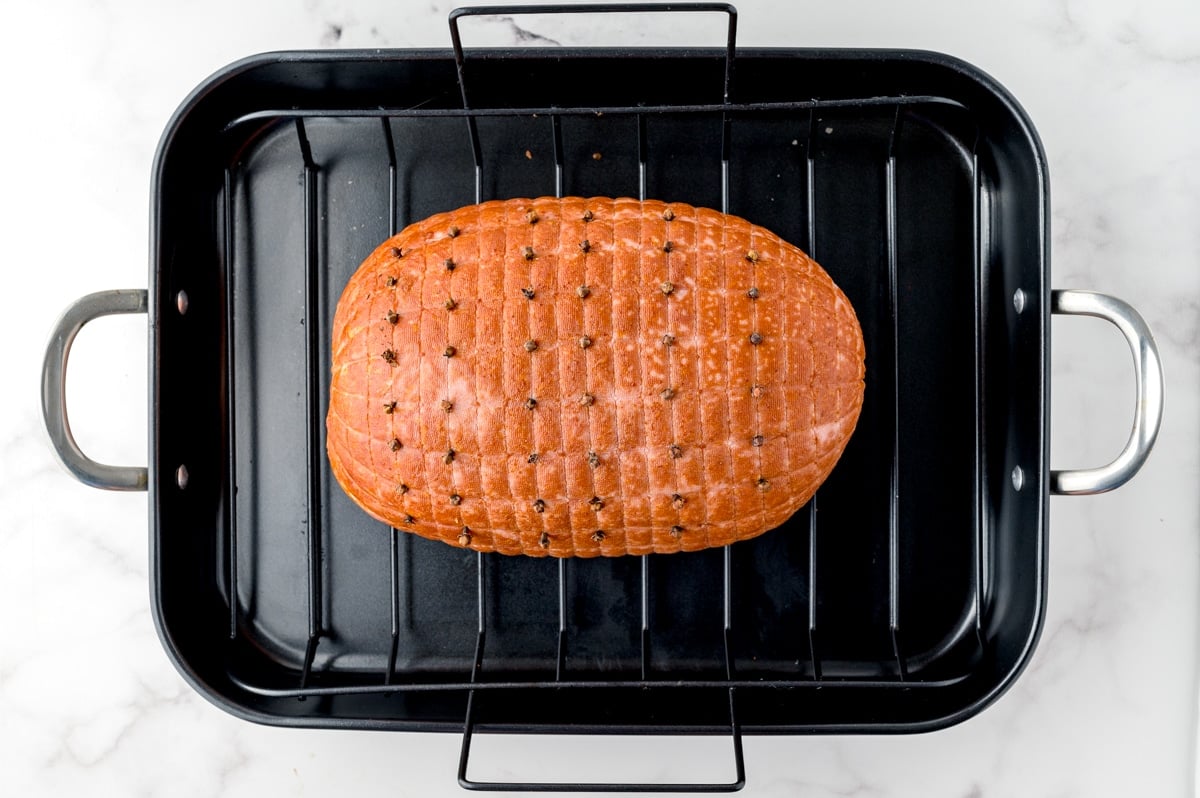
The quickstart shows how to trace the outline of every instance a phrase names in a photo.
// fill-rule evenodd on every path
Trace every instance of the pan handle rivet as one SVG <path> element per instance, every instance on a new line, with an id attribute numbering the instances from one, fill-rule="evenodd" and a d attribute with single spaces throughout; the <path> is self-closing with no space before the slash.
<path id="1" fill-rule="evenodd" d="M 1015 291 L 1013 295 L 1013 304 L 1017 314 L 1021 314 L 1026 306 L 1026 294 L 1023 290 L 1018 288 Z"/>
<path id="2" fill-rule="evenodd" d="M 180 489 L 186 489 L 189 479 L 189 473 L 186 465 L 181 464 L 177 469 L 175 473 L 175 479 L 177 484 Z"/>
<path id="3" fill-rule="evenodd" d="M 1025 480 L 1023 469 L 1019 466 L 1015 466 L 1011 473 L 1011 478 L 1013 486 L 1016 491 L 1022 490 Z"/>
<path id="4" fill-rule="evenodd" d="M 180 290 L 176 296 L 176 305 L 180 315 L 185 315 L 187 312 L 189 304 L 189 298 L 185 290 Z"/>

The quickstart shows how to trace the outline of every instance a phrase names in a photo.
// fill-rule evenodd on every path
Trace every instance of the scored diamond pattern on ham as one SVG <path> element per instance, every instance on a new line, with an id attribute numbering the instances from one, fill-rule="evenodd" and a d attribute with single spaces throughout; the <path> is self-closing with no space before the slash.
<path id="1" fill-rule="evenodd" d="M 540 556 L 608 556 L 697 550 L 747 539 L 779 526 L 808 501 L 834 467 L 856 425 L 863 399 L 864 341 L 853 307 L 827 274 L 802 251 L 744 219 L 681 203 L 573 197 L 494 201 L 428 217 L 384 242 L 366 259 L 344 289 L 334 319 L 327 449 L 334 476 L 366 513 L 390 526 L 479 551 Z"/>

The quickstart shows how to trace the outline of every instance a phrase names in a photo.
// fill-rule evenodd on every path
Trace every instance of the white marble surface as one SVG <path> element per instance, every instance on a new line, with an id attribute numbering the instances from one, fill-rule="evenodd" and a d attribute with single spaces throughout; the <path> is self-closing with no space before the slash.
<path id="1" fill-rule="evenodd" d="M 0 293 L 0 333 L 9 375 L 0 402 L 0 761 L 5 795 L 384 795 L 453 794 L 458 740 L 452 736 L 296 731 L 258 727 L 227 716 L 184 685 L 158 644 L 149 612 L 146 495 L 91 491 L 70 479 L 50 455 L 37 406 L 38 371 L 49 326 L 68 301 L 95 289 L 146 286 L 150 163 L 168 116 L 191 88 L 231 60 L 263 50 L 340 46 L 443 46 L 448 2 L 233 1 L 19 3 L 6 4 L 0 142 L 6 290 Z M 993 74 L 1019 98 L 1039 129 L 1049 157 L 1052 187 L 1053 285 L 1111 291 L 1140 308 L 1156 332 L 1167 374 L 1167 410 L 1158 447 L 1140 477 L 1112 495 L 1051 500 L 1050 598 L 1044 635 L 1030 667 L 1000 701 L 966 724 L 917 736 L 747 739 L 748 794 L 826 796 L 1177 796 L 1193 794 L 1197 712 L 1200 467 L 1200 6 L 1194 0 L 961 2 L 793 4 L 740 0 L 740 41 L 743 45 L 913 47 L 953 53 Z M 1056 467 L 1095 463 L 1118 451 L 1132 410 L 1129 362 L 1118 337 L 1100 322 L 1061 319 L 1054 324 L 1052 445 Z M 73 422 L 83 447 L 102 461 L 143 463 L 146 444 L 144 316 L 93 324 L 76 345 L 70 384 Z M 719 25 L 617 32 L 615 39 L 707 43 L 719 39 Z M 633 773 L 658 761 L 688 762 L 678 740 L 645 742 L 625 755 Z M 612 31 L 530 23 L 531 32 L 569 44 L 614 41 Z M 501 20 L 473 33 L 479 43 L 510 43 L 520 32 Z M 533 757 L 520 775 L 542 776 Z M 608 752 L 620 741 L 599 741 L 593 752 Z"/>

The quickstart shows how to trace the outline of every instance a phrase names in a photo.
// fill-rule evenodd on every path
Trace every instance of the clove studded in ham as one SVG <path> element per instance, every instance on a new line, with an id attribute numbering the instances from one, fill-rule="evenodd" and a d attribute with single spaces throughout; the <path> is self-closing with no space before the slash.
<path id="1" fill-rule="evenodd" d="M 354 273 L 340 299 L 334 320 L 327 448 L 333 473 L 347 494 L 371 516 L 394 527 L 474 550 L 536 556 L 581 557 L 690 551 L 750 539 L 780 525 L 808 501 L 834 467 L 854 429 L 864 397 L 864 341 L 853 307 L 827 274 L 801 250 L 740 218 L 680 203 L 573 197 L 494 201 L 428 217 L 381 244 Z"/>

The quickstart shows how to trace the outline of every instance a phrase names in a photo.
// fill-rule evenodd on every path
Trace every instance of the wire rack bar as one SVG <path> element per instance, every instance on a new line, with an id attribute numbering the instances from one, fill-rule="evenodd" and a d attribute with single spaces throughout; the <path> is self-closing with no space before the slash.
<path id="1" fill-rule="evenodd" d="M 558 630 L 555 679 L 560 682 L 564 678 L 567 643 L 567 607 L 566 574 L 567 562 L 565 558 L 560 558 L 557 563 L 558 581 Z"/>
<path id="2" fill-rule="evenodd" d="M 388 158 L 389 172 L 389 191 L 388 202 L 389 214 L 388 218 L 389 224 L 389 237 L 396 234 L 397 230 L 396 216 L 398 191 L 397 184 L 397 163 L 394 139 L 389 118 L 383 117 L 381 121 L 382 129 L 384 135 Z"/>
<path id="3" fill-rule="evenodd" d="M 826 678 L 819 682 L 812 679 L 775 679 L 765 682 L 759 678 L 739 678 L 651 680 L 629 679 L 613 680 L 579 679 L 524 681 L 520 680 L 421 682 L 394 681 L 388 686 L 377 681 L 367 683 L 330 685 L 311 684 L 301 688 L 275 687 L 250 682 L 232 674 L 233 681 L 242 689 L 259 696 L 269 698 L 333 697 L 355 695 L 446 692 L 480 693 L 489 691 L 602 689 L 625 690 L 716 690 L 734 688 L 741 690 L 840 690 L 893 691 L 902 685 L 894 678 Z M 968 676 L 934 680 L 910 680 L 903 683 L 902 690 L 943 690 L 961 684 Z"/>
<path id="4" fill-rule="evenodd" d="M 815 493 L 809 503 L 808 523 L 806 527 L 809 553 L 808 566 L 808 612 L 807 639 L 810 659 L 813 669 L 813 679 L 819 682 L 822 678 L 821 659 L 818 655 L 817 592 L 817 519 L 818 511 L 817 496 Z"/>
<path id="5" fill-rule="evenodd" d="M 566 581 L 567 560 L 561 557 L 557 563 L 558 632 L 557 639 L 555 677 L 556 681 L 560 681 L 564 678 L 567 645 L 567 617 L 568 611 Z M 563 175 L 564 155 L 562 140 L 561 117 L 552 114 L 551 119 L 553 144 L 555 196 L 561 198 L 564 191 Z"/>
<path id="6" fill-rule="evenodd" d="M 391 684 L 394 677 L 399 642 L 400 622 L 399 537 L 401 531 L 389 526 L 390 599 L 391 629 L 388 659 L 384 680 L 384 684 Z M 394 236 L 397 231 L 396 215 L 398 190 L 397 164 L 394 139 L 389 118 L 380 118 L 388 160 L 388 237 Z"/>
<path id="7" fill-rule="evenodd" d="M 641 677 L 643 681 L 647 680 L 650 667 L 651 648 L 650 613 L 649 555 L 641 555 L 640 560 L 640 623 L 639 640 Z M 646 162 L 648 150 L 646 117 L 639 113 L 636 117 L 637 135 L 638 180 L 638 196 L 643 202 L 646 198 L 647 174 Z"/>
<path id="8" fill-rule="evenodd" d="M 808 539 L 808 623 L 807 636 L 810 660 L 813 668 L 814 680 L 821 681 L 822 677 L 821 659 L 818 655 L 817 599 L 818 509 L 819 488 L 808 502 L 808 523 L 806 527 Z M 815 260 L 817 256 L 816 215 L 815 211 L 816 199 L 815 185 L 816 173 L 815 157 L 816 127 L 816 111 L 812 108 L 809 113 L 809 129 L 806 147 L 805 171 L 807 252 Z"/>
<path id="9" fill-rule="evenodd" d="M 729 684 L 728 693 L 730 726 L 734 752 L 736 779 L 729 789 L 739 789 L 745 784 L 745 768 L 741 728 L 737 718 L 736 707 L 735 667 L 732 653 L 731 638 L 733 631 L 733 569 L 732 546 L 726 545 L 722 552 L 722 648 L 726 679 Z M 728 110 L 722 110 L 721 163 L 721 211 L 726 214 L 730 212 L 730 163 L 732 151 L 732 120 Z M 736 15 L 730 18 L 729 56 L 726 63 L 725 87 L 723 99 L 726 108 L 730 104 Z"/>
<path id="10" fill-rule="evenodd" d="M 484 554 L 476 551 L 477 620 L 477 639 L 471 678 L 472 683 L 476 681 L 482 666 L 484 647 L 486 638 L 487 624 L 486 620 L 487 608 L 486 592 L 487 584 Z"/>
<path id="11" fill-rule="evenodd" d="M 492 108 L 286 108 L 262 109 L 241 115 L 228 122 L 222 129 L 227 132 L 245 124 L 261 124 L 269 121 L 313 118 L 332 119 L 377 118 L 463 118 L 468 120 L 486 117 L 525 117 L 556 115 L 577 117 L 680 114 L 728 113 L 731 118 L 744 114 L 759 115 L 811 110 L 852 109 L 884 106 L 929 104 L 965 108 L 961 102 L 934 95 L 880 95 L 864 97 L 729 103 L 691 103 L 570 107 L 558 106 L 539 106 Z M 481 151 L 476 165 L 483 163 Z"/>
<path id="12" fill-rule="evenodd" d="M 561 117 L 556 114 L 551 116 L 554 161 L 555 165 L 555 196 L 561 198 L 563 194 L 563 170 L 564 160 L 561 124 Z"/>
<path id="13" fill-rule="evenodd" d="M 224 235 L 223 242 L 225 309 L 225 328 L 226 428 L 227 461 L 225 516 L 224 520 L 228 536 L 227 554 L 228 558 L 227 585 L 229 613 L 229 639 L 235 639 L 237 635 L 239 609 L 238 580 L 237 487 L 236 385 L 235 350 L 235 288 L 233 220 L 233 170 L 227 166 L 224 170 L 223 183 L 222 219 Z"/>
<path id="14" fill-rule="evenodd" d="M 318 260 L 318 234 L 317 169 L 302 119 L 296 119 L 295 124 L 304 166 L 304 187 L 305 331 L 306 417 L 310 420 L 306 442 L 307 487 L 306 552 L 308 599 L 308 636 L 300 687 L 307 685 L 322 630 L 322 518 L 321 471 L 323 460 L 321 433 L 322 425 L 316 422 L 319 416 L 321 375 L 320 362 L 321 331 L 320 314 L 320 272 Z"/>
<path id="15" fill-rule="evenodd" d="M 391 684 L 395 673 L 395 664 L 397 659 L 400 628 L 400 583 L 398 570 L 399 566 L 399 536 L 404 533 L 394 528 L 390 528 L 389 542 L 390 556 L 390 599 L 391 631 L 389 651 L 384 683 Z"/>
<path id="16" fill-rule="evenodd" d="M 640 560 L 640 663 L 641 677 L 643 681 L 647 681 L 650 668 L 651 646 L 650 615 L 649 555 L 641 555 Z"/>
<path id="17" fill-rule="evenodd" d="M 730 726 L 734 753 L 737 790 L 744 784 L 745 780 L 744 755 L 741 728 L 736 711 L 736 702 L 735 669 L 730 638 L 732 634 L 732 565 L 731 546 L 725 546 L 723 554 L 723 607 L 724 619 L 722 635 L 723 651 L 726 679 L 729 684 L 728 691 Z"/>
<path id="18" fill-rule="evenodd" d="M 726 676 L 728 680 L 733 681 L 733 661 L 730 648 L 730 637 L 732 626 L 732 549 L 728 545 L 723 548 L 722 557 L 723 577 L 722 581 L 723 595 L 722 607 L 723 617 L 723 628 L 722 637 Z M 730 115 L 723 109 L 722 115 L 721 164 L 721 213 L 729 213 L 729 175 L 732 131 Z M 730 93 L 731 89 L 733 53 L 733 38 L 736 28 L 736 16 L 730 20 L 730 49 L 726 64 L 725 86 L 723 96 L 723 103 L 727 108 L 731 100 Z M 734 687 L 729 692 L 731 720 L 737 759 L 741 758 L 741 741 L 734 713 Z"/>

